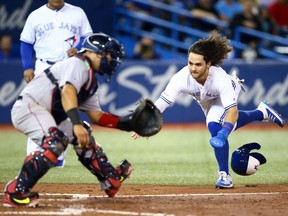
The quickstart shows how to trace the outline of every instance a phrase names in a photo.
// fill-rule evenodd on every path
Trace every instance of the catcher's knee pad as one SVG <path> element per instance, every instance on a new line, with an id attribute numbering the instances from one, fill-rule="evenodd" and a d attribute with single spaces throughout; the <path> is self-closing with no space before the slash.
<path id="1" fill-rule="evenodd" d="M 61 155 L 62 151 L 63 153 L 67 147 L 69 140 L 68 142 L 68 137 L 66 136 L 64 132 L 55 127 L 52 127 L 48 129 L 48 133 L 43 137 L 41 147 L 46 150 L 45 153 L 48 158 L 55 163 L 57 162 L 57 158 Z M 55 160 L 56 157 L 56 162 Z M 54 154 L 54 158 L 53 156 Z"/>
<path id="2" fill-rule="evenodd" d="M 121 183 L 120 182 L 120 177 L 116 170 L 108 160 L 107 156 L 106 155 L 101 146 L 95 144 L 92 146 L 82 148 L 77 146 L 73 146 L 78 156 L 79 161 L 94 175 L 95 175 L 100 182 L 108 180 L 113 187 L 120 187 Z"/>
<path id="3" fill-rule="evenodd" d="M 17 178 L 10 182 L 6 185 L 5 192 L 11 193 L 28 192 L 36 183 L 50 168 L 54 166 L 54 163 L 48 159 L 45 155 L 45 151 L 44 153 L 37 151 L 38 152 L 34 152 L 27 156 L 25 160 L 21 170 L 17 177 Z"/>

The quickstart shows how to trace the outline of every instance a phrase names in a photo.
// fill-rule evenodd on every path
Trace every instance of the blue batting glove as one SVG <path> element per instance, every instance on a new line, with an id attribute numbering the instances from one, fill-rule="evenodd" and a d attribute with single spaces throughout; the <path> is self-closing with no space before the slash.
<path id="1" fill-rule="evenodd" d="M 223 148 L 227 140 L 227 139 L 233 128 L 233 126 L 232 124 L 228 122 L 224 122 L 222 129 L 218 132 L 216 136 L 212 137 L 210 140 L 210 145 L 214 148 Z"/>
<path id="2" fill-rule="evenodd" d="M 226 138 L 222 133 L 218 133 L 218 134 L 210 139 L 210 145 L 214 148 L 222 148 L 225 144 L 227 140 L 227 136 Z"/>

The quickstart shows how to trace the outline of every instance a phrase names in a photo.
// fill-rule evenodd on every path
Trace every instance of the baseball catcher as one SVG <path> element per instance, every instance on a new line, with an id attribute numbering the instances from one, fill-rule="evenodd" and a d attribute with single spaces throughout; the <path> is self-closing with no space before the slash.
<path id="1" fill-rule="evenodd" d="M 92 124 L 128 131 L 134 131 L 145 137 L 154 135 L 161 129 L 162 119 L 160 112 L 149 99 L 142 100 L 137 108 L 127 116 L 121 117 L 103 111 L 100 106 L 98 95 L 98 83 L 96 73 L 110 78 L 119 66 L 124 55 L 124 47 L 115 39 L 103 33 L 96 33 L 86 37 L 79 52 L 74 56 L 54 64 L 40 75 L 28 83 L 21 92 L 11 111 L 12 120 L 16 128 L 30 138 L 39 146 L 39 150 L 33 152 L 25 158 L 24 162 L 16 178 L 7 183 L 4 190 L 3 207 L 36 207 L 39 202 L 39 193 L 31 191 L 35 185 L 57 162 L 59 155 L 63 153 L 69 144 L 72 144 L 80 162 L 86 168 L 98 179 L 101 189 L 110 197 L 114 197 L 118 192 L 124 180 L 128 178 L 132 171 L 132 166 L 125 158 L 116 168 L 111 164 L 104 150 L 94 138 L 90 126 L 81 120 L 79 111 L 85 112 Z"/>

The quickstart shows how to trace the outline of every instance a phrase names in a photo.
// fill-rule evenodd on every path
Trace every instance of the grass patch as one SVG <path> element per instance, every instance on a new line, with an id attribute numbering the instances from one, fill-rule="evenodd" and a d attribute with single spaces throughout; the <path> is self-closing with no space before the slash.
<path id="1" fill-rule="evenodd" d="M 133 140 L 128 133 L 111 129 L 111 131 L 94 131 L 95 138 L 101 145 L 105 151 L 110 161 L 115 165 L 124 158 L 128 160 L 133 164 L 134 171 L 126 184 L 161 185 L 214 185 L 217 179 L 217 164 L 214 156 L 214 152 L 208 141 L 210 137 L 206 130 L 163 130 L 158 134 L 148 139 L 142 138 L 137 140 Z M 230 135 L 230 151 L 232 153 L 237 148 L 245 143 L 254 142 L 260 143 L 262 147 L 260 151 L 267 159 L 267 163 L 261 166 L 259 171 L 255 175 L 243 177 L 231 172 L 234 184 L 277 184 L 288 183 L 288 146 L 287 142 L 288 134 L 286 130 L 276 130 L 268 131 L 254 130 L 250 131 L 246 130 L 239 130 Z M 16 131 L 0 131 L 0 183 L 6 183 L 17 175 L 25 158 L 26 152 L 26 136 Z M 96 178 L 80 164 L 75 153 L 71 146 L 69 145 L 65 168 L 61 169 L 52 169 L 38 182 L 47 183 L 98 183 Z"/>

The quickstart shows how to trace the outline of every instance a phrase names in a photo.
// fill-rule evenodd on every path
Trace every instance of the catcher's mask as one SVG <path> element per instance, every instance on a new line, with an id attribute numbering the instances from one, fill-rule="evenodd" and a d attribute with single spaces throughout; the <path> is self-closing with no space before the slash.
<path id="1" fill-rule="evenodd" d="M 247 175 L 251 175 L 258 171 L 260 165 L 266 163 L 266 159 L 262 154 L 255 152 L 250 153 L 251 149 L 255 149 L 259 150 L 261 148 L 260 144 L 256 143 L 249 143 L 242 146 L 237 149 L 232 153 L 231 164 L 232 170 L 236 173 L 240 175 L 246 176 Z"/>
<path id="2" fill-rule="evenodd" d="M 109 81 L 111 75 L 115 72 L 125 54 L 123 45 L 119 43 L 119 41 L 115 39 L 110 36 L 103 33 L 95 33 L 90 35 L 85 38 L 82 44 L 81 50 L 78 52 L 83 52 L 87 50 L 100 54 L 104 57 L 101 58 L 100 68 L 98 72 L 102 75 L 108 75 L 108 79 Z M 110 53 L 111 59 L 109 59 L 105 56 L 109 53 Z"/>

